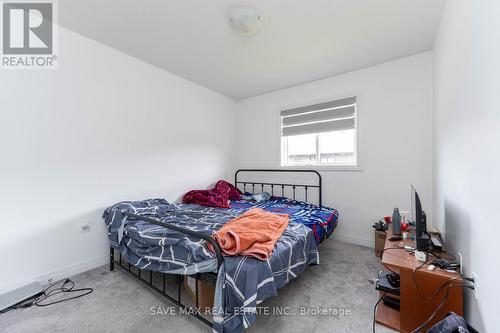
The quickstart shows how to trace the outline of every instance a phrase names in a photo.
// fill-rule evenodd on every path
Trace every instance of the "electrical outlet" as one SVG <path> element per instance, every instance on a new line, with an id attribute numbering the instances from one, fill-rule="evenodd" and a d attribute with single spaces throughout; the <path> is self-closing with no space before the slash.
<path id="1" fill-rule="evenodd" d="M 474 290 L 473 290 L 476 300 L 478 300 L 480 296 L 479 290 L 479 282 L 477 274 L 474 272 L 472 272 L 472 276 L 474 280 Z"/>
<path id="2" fill-rule="evenodd" d="M 463 273 L 463 260 L 462 256 L 460 252 L 458 252 L 459 261 L 460 267 L 460 275 L 464 274 Z"/>
<path id="3" fill-rule="evenodd" d="M 82 224 L 80 227 L 80 231 L 81 233 L 85 233 L 90 231 L 90 225 L 88 224 Z"/>

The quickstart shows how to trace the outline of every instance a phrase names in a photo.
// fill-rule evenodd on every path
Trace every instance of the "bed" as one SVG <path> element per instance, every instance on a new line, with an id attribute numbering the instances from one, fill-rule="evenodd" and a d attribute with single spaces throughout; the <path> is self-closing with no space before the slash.
<path id="1" fill-rule="evenodd" d="M 212 322 L 195 311 L 191 314 L 214 328 L 218 332 L 241 332 L 256 320 L 256 306 L 267 298 L 277 295 L 277 290 L 304 271 L 310 265 L 319 264 L 319 255 L 316 244 L 328 237 L 336 226 L 338 215 L 337 211 L 282 196 L 273 196 L 268 200 L 259 203 L 244 201 L 233 201 L 229 208 L 215 208 L 189 204 L 173 205 L 162 199 L 153 199 L 131 202 L 122 202 L 107 209 L 104 214 L 110 241 L 110 269 L 113 270 L 116 263 L 132 274 L 131 266 L 137 268 L 136 276 L 179 306 L 185 307 L 180 298 L 181 278 L 186 275 L 215 284 L 215 295 Z M 222 256 L 217 243 L 210 237 L 213 232 L 221 228 L 224 224 L 247 210 L 256 207 L 270 211 L 290 214 L 290 223 L 274 248 L 271 256 L 265 261 L 242 256 Z M 287 186 L 293 187 L 293 198 L 299 188 L 310 188 L 315 185 L 271 183 L 249 183 L 248 179 L 240 184 L 238 177 L 241 170 L 236 172 L 235 185 L 242 185 L 245 191 L 247 186 L 251 186 L 255 194 L 255 186 L 260 184 L 262 189 L 267 185 L 281 189 L 283 195 Z M 165 278 L 166 274 L 175 274 L 177 278 L 177 298 L 165 293 Z M 152 279 L 152 272 L 164 273 L 163 288 L 154 287 Z M 215 251 L 207 251 L 206 242 L 210 243 Z M 265 172 L 289 172 L 282 170 L 265 170 Z M 149 281 L 143 277 L 144 272 L 149 272 Z M 321 193 L 321 177 L 319 180 L 318 192 Z M 196 307 L 198 307 L 198 296 L 196 296 Z M 118 261 L 114 256 L 118 251 Z M 315 172 L 303 170 L 298 172 Z M 251 170 L 261 172 L 264 170 Z"/>

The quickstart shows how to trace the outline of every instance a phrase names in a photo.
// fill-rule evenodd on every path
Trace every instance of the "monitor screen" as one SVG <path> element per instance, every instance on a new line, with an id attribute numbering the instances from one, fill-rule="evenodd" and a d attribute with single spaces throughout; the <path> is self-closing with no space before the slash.
<path id="1" fill-rule="evenodd" d="M 411 193 L 411 205 L 410 218 L 409 222 L 413 225 L 415 225 L 416 219 L 416 205 L 415 207 L 416 190 L 414 186 L 412 184 L 410 189 Z"/>

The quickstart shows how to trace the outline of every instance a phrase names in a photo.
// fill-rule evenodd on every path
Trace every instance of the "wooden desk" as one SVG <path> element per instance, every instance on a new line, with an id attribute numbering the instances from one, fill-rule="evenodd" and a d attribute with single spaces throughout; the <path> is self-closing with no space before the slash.
<path id="1" fill-rule="evenodd" d="M 463 287 L 459 286 L 463 281 L 458 273 L 451 273 L 436 267 L 433 271 L 427 270 L 428 264 L 419 269 L 422 263 L 417 261 L 414 255 L 402 249 L 396 249 L 396 246 L 407 246 L 415 247 L 415 243 L 410 240 L 396 241 L 388 241 L 393 236 L 390 225 L 381 262 L 386 267 L 400 274 L 400 311 L 396 310 L 387 306 L 381 301 L 377 307 L 376 322 L 396 330 L 407 333 L 411 332 L 426 321 L 444 299 L 447 291 L 448 298 L 431 322 L 425 327 L 424 331 L 443 318 L 449 311 L 453 311 L 463 317 Z M 456 286 L 444 287 L 437 293 L 438 288 L 448 283 Z M 430 255 L 429 262 L 433 259 Z"/>

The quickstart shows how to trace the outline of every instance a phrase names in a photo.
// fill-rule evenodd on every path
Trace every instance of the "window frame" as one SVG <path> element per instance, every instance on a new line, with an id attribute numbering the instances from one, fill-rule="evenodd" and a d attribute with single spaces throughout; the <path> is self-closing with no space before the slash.
<path id="1" fill-rule="evenodd" d="M 281 169 L 310 169 L 338 171 L 362 171 L 361 164 L 360 152 L 359 127 L 362 102 L 362 98 L 360 92 L 354 92 L 326 98 L 311 100 L 304 102 L 299 102 L 283 106 L 277 110 L 278 124 L 279 159 L 278 164 Z M 320 164 L 291 165 L 285 164 L 285 154 L 288 147 L 283 142 L 284 137 L 281 135 L 282 129 L 281 111 L 283 110 L 295 108 L 348 98 L 356 96 L 355 119 L 354 147 L 355 161 L 354 165 L 350 163 Z M 317 133 L 316 138 L 316 158 L 319 163 L 319 136 Z"/>

